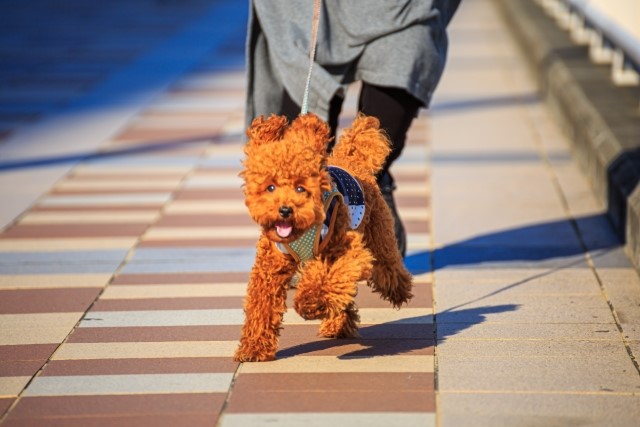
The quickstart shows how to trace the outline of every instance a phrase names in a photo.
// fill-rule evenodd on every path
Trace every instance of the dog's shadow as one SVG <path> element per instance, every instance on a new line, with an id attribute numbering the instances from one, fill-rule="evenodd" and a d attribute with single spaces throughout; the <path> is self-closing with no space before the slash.
<path id="1" fill-rule="evenodd" d="M 360 337 L 351 339 L 327 339 L 319 338 L 314 341 L 281 349 L 277 354 L 278 360 L 302 355 L 317 354 L 338 354 L 337 359 L 369 358 L 379 356 L 386 356 L 412 353 L 429 354 L 429 349 L 433 348 L 436 341 L 445 340 L 465 329 L 484 322 L 487 315 L 508 312 L 517 310 L 519 306 L 515 304 L 488 306 L 459 310 L 447 311 L 438 314 L 434 317 L 430 314 L 376 325 L 364 326 L 360 328 Z M 447 324 L 441 331 L 436 330 L 437 324 L 442 325 Z"/>

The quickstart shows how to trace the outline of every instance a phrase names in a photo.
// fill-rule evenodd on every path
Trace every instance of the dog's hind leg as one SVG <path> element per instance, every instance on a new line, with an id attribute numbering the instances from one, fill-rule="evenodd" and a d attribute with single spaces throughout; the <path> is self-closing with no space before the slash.
<path id="1" fill-rule="evenodd" d="M 394 231 L 393 219 L 388 207 L 379 192 L 374 191 L 367 194 L 367 205 L 370 209 L 370 218 L 364 235 L 367 247 L 371 250 L 375 259 L 371 279 L 368 283 L 372 287 L 374 292 L 380 293 L 382 298 L 389 301 L 394 307 L 398 308 L 409 301 L 413 296 L 411 292 L 412 284 L 412 276 L 405 268 L 402 257 L 397 247 Z"/>

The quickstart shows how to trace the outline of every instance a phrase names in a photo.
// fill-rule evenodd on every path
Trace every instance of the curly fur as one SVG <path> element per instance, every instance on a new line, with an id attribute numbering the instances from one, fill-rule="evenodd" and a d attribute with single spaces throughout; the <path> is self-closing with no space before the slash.
<path id="1" fill-rule="evenodd" d="M 364 281 L 397 309 L 411 299 L 412 278 L 404 267 L 395 240 L 392 216 L 378 189 L 375 178 L 390 151 L 389 143 L 376 118 L 359 115 L 349 129 L 344 131 L 330 156 L 325 150 L 330 139 L 329 126 L 312 113 L 299 117 L 289 124 L 284 116 L 258 117 L 247 131 L 248 142 L 244 149 L 245 157 L 241 174 L 246 205 L 252 218 L 261 228 L 255 263 L 251 274 L 244 306 L 245 320 L 239 346 L 234 357 L 236 361 L 265 361 L 275 359 L 283 315 L 286 310 L 286 295 L 293 276 L 299 274 L 294 301 L 294 310 L 305 319 L 322 319 L 319 334 L 324 337 L 341 338 L 357 336 L 359 318 L 355 300 L 358 282 Z M 275 243 L 291 243 L 311 227 L 323 222 L 325 218 L 322 195 L 332 187 L 327 165 L 336 165 L 348 171 L 359 180 L 365 193 L 366 214 L 357 230 L 351 230 L 347 206 L 339 204 L 334 229 L 324 250 L 316 257 L 299 266 L 290 255 L 282 253 Z"/>

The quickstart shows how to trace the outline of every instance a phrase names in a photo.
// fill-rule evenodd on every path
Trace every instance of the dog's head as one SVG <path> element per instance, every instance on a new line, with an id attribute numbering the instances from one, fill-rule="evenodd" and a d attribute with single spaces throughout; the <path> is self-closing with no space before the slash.
<path id="1" fill-rule="evenodd" d="M 325 217 L 323 206 L 323 194 L 331 189 L 330 179 L 326 170 L 327 145 L 330 139 L 330 133 L 328 125 L 314 114 L 297 117 L 290 125 L 285 117 L 273 115 L 266 119 L 262 116 L 255 119 L 247 131 L 248 141 L 244 149 L 245 154 L 244 169 L 240 175 L 244 181 L 245 203 L 253 220 L 260 225 L 266 237 L 275 242 L 289 243 L 299 237 L 312 226 L 323 222 Z"/>

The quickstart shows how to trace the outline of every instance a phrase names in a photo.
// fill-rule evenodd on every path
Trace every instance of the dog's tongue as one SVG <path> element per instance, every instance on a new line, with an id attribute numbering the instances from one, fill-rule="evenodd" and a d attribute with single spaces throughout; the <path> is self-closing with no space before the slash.
<path id="1" fill-rule="evenodd" d="M 279 237 L 284 238 L 288 237 L 291 234 L 292 230 L 292 225 L 288 223 L 284 222 L 279 222 L 275 224 L 276 229 L 276 233 L 277 233 Z"/>

